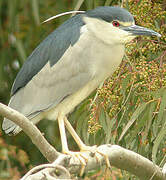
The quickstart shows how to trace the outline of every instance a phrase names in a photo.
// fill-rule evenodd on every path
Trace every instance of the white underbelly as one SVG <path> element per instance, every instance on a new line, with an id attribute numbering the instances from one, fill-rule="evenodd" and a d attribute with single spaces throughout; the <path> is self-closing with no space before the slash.
<path id="1" fill-rule="evenodd" d="M 78 105 L 86 98 L 88 97 L 91 92 L 97 88 L 99 83 L 101 83 L 101 80 L 99 79 L 94 79 L 88 83 L 82 88 L 75 93 L 67 97 L 60 103 L 55 107 L 46 112 L 44 112 L 43 116 L 50 120 L 56 120 L 58 116 L 59 112 L 60 113 L 64 115 L 67 115 L 69 113 Z"/>

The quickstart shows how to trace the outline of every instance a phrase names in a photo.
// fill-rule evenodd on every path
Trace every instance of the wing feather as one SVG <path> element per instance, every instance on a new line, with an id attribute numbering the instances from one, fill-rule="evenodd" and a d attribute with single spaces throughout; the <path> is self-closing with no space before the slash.
<path id="1" fill-rule="evenodd" d="M 14 95 L 18 90 L 26 85 L 49 61 L 50 65 L 52 66 L 58 62 L 70 45 L 73 46 L 78 40 L 80 36 L 80 29 L 84 24 L 82 20 L 82 15 L 78 14 L 65 22 L 58 28 L 54 31 L 44 40 L 39 45 L 32 53 L 27 59 L 21 69 L 16 78 L 11 91 L 11 95 Z"/>

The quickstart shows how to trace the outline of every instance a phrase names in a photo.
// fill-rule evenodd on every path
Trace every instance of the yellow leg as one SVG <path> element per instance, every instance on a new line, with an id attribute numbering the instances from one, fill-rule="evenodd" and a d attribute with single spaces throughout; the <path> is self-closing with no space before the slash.
<path id="1" fill-rule="evenodd" d="M 86 146 L 82 141 L 73 128 L 70 123 L 67 119 L 67 117 L 65 116 L 60 115 L 58 118 L 59 127 L 60 131 L 62 146 L 62 152 L 69 155 L 74 156 L 79 159 L 82 165 L 80 173 L 81 177 L 82 176 L 85 169 L 86 164 L 88 160 L 79 152 L 75 152 L 69 151 L 67 141 L 65 129 L 65 124 L 66 126 L 66 127 L 76 142 L 79 147 L 81 151 L 88 151 L 96 153 L 98 153 L 104 157 L 106 162 L 107 167 L 110 168 L 110 163 L 108 157 L 104 153 L 97 151 L 96 150 L 96 146 L 90 147 L 91 146 Z M 96 155 L 96 159 L 98 159 L 97 157 Z"/>
<path id="2" fill-rule="evenodd" d="M 84 175 L 83 174 L 85 169 L 87 159 L 86 161 L 86 159 L 83 155 L 78 152 L 75 152 L 69 151 L 67 141 L 65 129 L 64 120 L 67 119 L 66 117 L 60 114 L 59 113 L 58 120 L 59 128 L 60 132 L 62 147 L 62 152 L 66 154 L 68 154 L 79 159 L 81 163 L 82 167 L 81 165 L 80 176 Z M 81 139 L 80 142 L 82 142 Z M 80 144 L 83 145 L 85 144 Z"/>
<path id="3" fill-rule="evenodd" d="M 79 147 L 80 149 L 80 151 L 93 151 L 93 148 L 89 146 L 86 146 L 77 134 L 73 128 L 70 123 L 65 116 L 64 120 L 66 127 L 72 136 Z M 95 148 L 97 147 L 95 146 L 94 146 Z"/>
<path id="4" fill-rule="evenodd" d="M 61 138 L 62 148 L 62 152 L 65 153 L 69 151 L 67 141 L 65 129 L 64 120 L 64 116 L 63 116 L 60 114 L 59 113 L 58 119 L 59 129 Z"/>

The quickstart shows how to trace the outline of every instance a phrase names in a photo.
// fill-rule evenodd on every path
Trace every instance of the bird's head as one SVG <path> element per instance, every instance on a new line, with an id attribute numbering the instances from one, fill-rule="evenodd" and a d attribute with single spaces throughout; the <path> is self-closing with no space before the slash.
<path id="1" fill-rule="evenodd" d="M 130 41 L 138 35 L 153 36 L 161 37 L 162 36 L 158 33 L 150 29 L 140 26 L 135 25 L 135 22 L 133 17 L 131 13 L 126 10 L 126 9 L 114 6 L 114 7 L 105 6 L 103 7 L 99 7 L 93 10 L 90 10 L 86 12 L 86 16 L 83 18 L 89 30 L 90 30 L 100 39 L 107 43 L 112 44 L 124 44 Z"/>

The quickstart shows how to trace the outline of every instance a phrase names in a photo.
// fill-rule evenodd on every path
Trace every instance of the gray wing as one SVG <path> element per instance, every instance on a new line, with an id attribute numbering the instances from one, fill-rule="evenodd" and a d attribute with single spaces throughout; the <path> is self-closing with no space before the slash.
<path id="1" fill-rule="evenodd" d="M 12 96 L 9 105 L 11 107 L 22 113 L 29 118 L 31 118 L 38 114 L 39 112 L 44 111 L 56 105 L 62 101 L 66 96 L 70 95 L 75 92 L 80 88 L 84 86 L 92 77 L 87 67 L 88 60 L 84 61 L 80 61 L 80 57 L 84 55 L 82 50 L 84 43 L 83 43 L 86 38 L 81 38 L 83 35 L 80 34 L 80 28 L 84 25 L 81 19 L 81 15 L 77 15 L 66 22 L 44 40 L 34 51 L 27 60 L 18 74 L 14 83 L 12 90 Z M 7 133 L 11 132 L 17 127 L 14 123 L 7 119 L 4 119 L 2 126 L 3 130 Z"/>
<path id="2" fill-rule="evenodd" d="M 78 14 L 65 22 L 58 28 L 54 31 L 41 43 L 39 45 L 32 53 L 27 59 L 23 66 L 22 67 L 16 78 L 11 91 L 11 95 L 14 95 L 19 89 L 23 87 L 41 70 L 44 66 L 49 61 L 51 66 L 52 66 L 58 62 L 70 45 L 73 46 L 78 40 L 80 36 L 80 29 L 84 24 L 82 20 L 82 15 Z"/>

